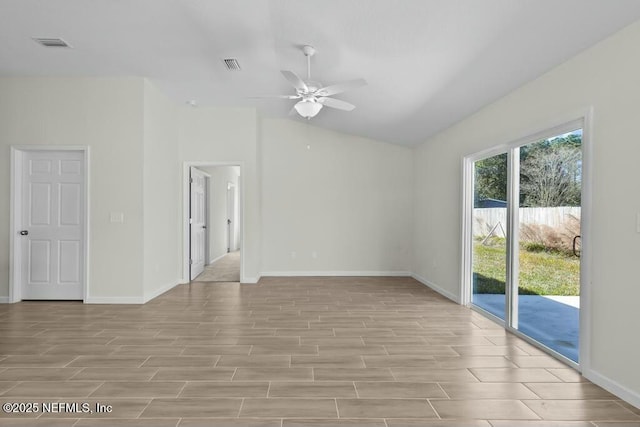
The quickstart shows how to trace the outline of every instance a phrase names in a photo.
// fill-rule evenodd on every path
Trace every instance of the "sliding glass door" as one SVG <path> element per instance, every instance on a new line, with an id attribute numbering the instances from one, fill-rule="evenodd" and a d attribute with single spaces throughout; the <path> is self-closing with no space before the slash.
<path id="1" fill-rule="evenodd" d="M 501 320 L 505 320 L 505 313 L 506 301 L 505 297 L 507 264 L 507 242 L 506 238 L 507 218 L 507 153 L 503 153 L 475 161 L 473 165 L 474 175 L 472 226 L 473 241 L 472 246 L 473 255 L 472 276 L 472 303 Z"/>
<path id="2" fill-rule="evenodd" d="M 467 195 L 474 200 L 468 202 L 470 223 L 470 261 L 466 267 L 470 269 L 471 305 L 481 311 L 503 320 L 507 328 L 522 334 L 548 350 L 575 363 L 579 361 L 580 265 L 582 178 L 582 129 L 568 126 L 561 131 L 511 147 L 506 152 L 472 161 L 472 191 Z"/>
<path id="3" fill-rule="evenodd" d="M 582 129 L 578 129 L 519 147 L 519 207 L 518 211 L 519 237 L 517 317 L 513 326 L 521 332 L 574 362 L 578 362 L 580 270 L 582 151 Z"/>

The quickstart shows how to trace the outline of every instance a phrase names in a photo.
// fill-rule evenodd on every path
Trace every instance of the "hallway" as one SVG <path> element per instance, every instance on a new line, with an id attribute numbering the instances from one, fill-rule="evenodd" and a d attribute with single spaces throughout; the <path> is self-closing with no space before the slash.
<path id="1" fill-rule="evenodd" d="M 228 253 L 218 260 L 206 266 L 201 274 L 196 277 L 193 281 L 198 282 L 240 282 L 240 263 L 241 255 L 239 250 Z"/>

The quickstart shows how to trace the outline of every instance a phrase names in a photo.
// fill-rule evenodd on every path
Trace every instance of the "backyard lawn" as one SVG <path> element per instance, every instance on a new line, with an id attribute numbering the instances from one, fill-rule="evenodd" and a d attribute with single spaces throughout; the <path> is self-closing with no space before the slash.
<path id="1" fill-rule="evenodd" d="M 579 295 L 579 277 L 580 262 L 579 258 L 559 253 L 541 251 L 537 252 L 530 252 L 521 247 L 520 255 L 519 294 L 571 296 Z M 505 284 L 505 266 L 506 248 L 503 241 L 489 246 L 482 245 L 479 241 L 474 243 L 474 293 L 487 294 L 504 294 Z"/>

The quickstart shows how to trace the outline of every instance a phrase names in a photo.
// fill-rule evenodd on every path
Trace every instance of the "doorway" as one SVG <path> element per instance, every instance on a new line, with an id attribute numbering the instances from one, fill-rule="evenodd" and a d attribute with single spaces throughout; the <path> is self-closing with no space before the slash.
<path id="1" fill-rule="evenodd" d="M 465 159 L 465 283 L 467 303 L 473 308 L 501 323 L 508 329 L 575 367 L 580 366 L 581 307 L 582 283 L 585 282 L 581 260 L 584 234 L 582 204 L 584 188 L 583 169 L 583 120 L 578 120 L 530 137 L 508 146 Z"/>
<path id="2" fill-rule="evenodd" d="M 225 163 L 185 162 L 185 173 L 187 177 L 185 185 L 185 275 L 186 281 L 205 282 L 241 282 L 243 277 L 243 227 L 242 212 L 243 196 L 241 180 L 242 165 L 237 163 Z M 191 182 L 194 174 L 203 177 L 203 189 L 199 191 L 197 183 Z M 201 197 L 204 201 L 202 207 L 193 201 L 200 198 L 197 194 L 201 191 L 205 194 Z M 194 254 L 203 253 L 202 262 L 197 263 Z M 202 239 L 198 238 L 197 232 L 202 233 Z M 200 213 L 204 218 L 198 220 Z"/>
<path id="3" fill-rule="evenodd" d="M 17 302 L 23 300 L 85 300 L 87 286 L 88 232 L 88 187 L 86 182 L 88 163 L 88 148 L 78 147 L 12 147 L 11 182 L 11 232 L 10 243 L 12 263 L 10 269 L 10 302 Z"/>

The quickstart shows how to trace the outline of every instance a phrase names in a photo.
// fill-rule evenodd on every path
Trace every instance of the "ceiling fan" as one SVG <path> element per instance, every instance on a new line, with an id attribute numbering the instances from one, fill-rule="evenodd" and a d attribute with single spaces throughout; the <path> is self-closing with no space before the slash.
<path id="1" fill-rule="evenodd" d="M 366 85 L 368 83 L 363 79 L 356 79 L 324 87 L 319 82 L 311 80 L 311 71 L 310 62 L 311 58 L 316 52 L 315 48 L 306 44 L 301 49 L 307 59 L 307 79 L 303 80 L 296 74 L 292 71 L 282 70 L 281 72 L 286 79 L 292 84 L 296 91 L 296 95 L 283 95 L 276 97 L 283 99 L 301 99 L 294 106 L 291 112 L 295 111 L 304 118 L 309 119 L 317 115 L 324 106 L 346 111 L 351 111 L 356 107 L 352 104 L 338 99 L 328 97 L 349 90 Z"/>

